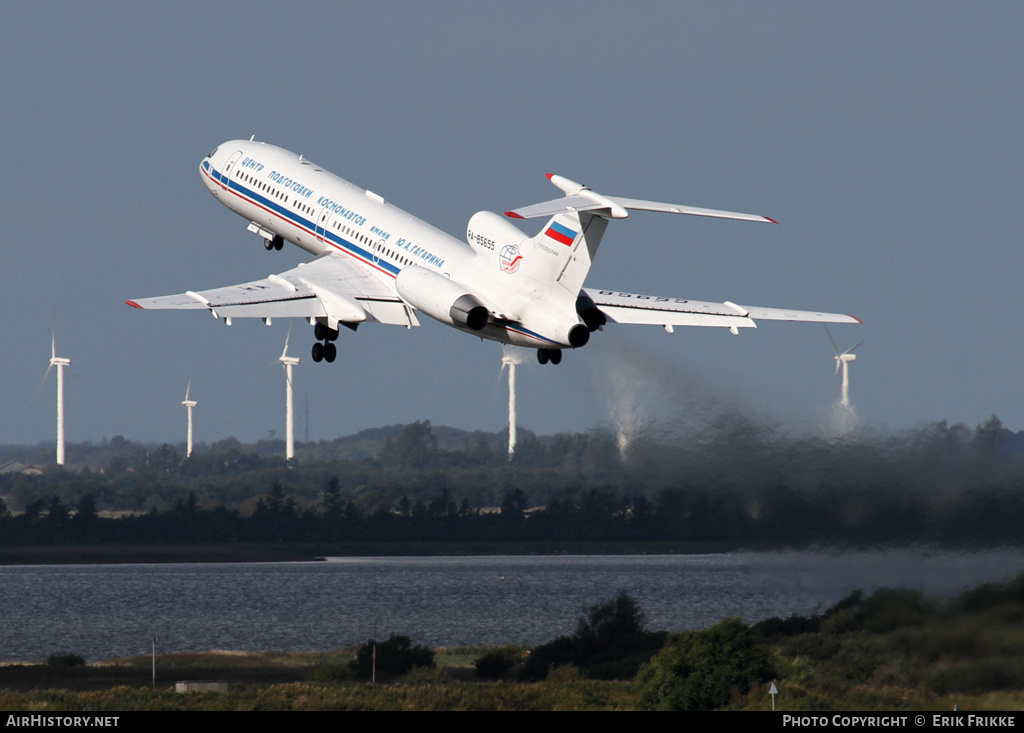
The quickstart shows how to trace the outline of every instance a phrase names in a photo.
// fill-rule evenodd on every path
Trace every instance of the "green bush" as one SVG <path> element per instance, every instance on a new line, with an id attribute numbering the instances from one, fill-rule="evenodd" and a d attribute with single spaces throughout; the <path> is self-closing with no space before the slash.
<path id="1" fill-rule="evenodd" d="M 500 679 L 508 676 L 514 666 L 522 660 L 522 651 L 519 647 L 511 646 L 505 646 L 490 651 L 475 661 L 474 666 L 478 679 Z"/>
<path id="2" fill-rule="evenodd" d="M 410 637 L 393 633 L 388 640 L 376 644 L 376 663 L 377 679 L 382 680 L 402 675 L 417 667 L 434 668 L 434 651 L 422 645 L 412 646 Z M 353 674 L 360 679 L 371 679 L 373 670 L 374 640 L 370 639 L 358 648 L 356 659 L 351 663 Z"/>
<path id="3" fill-rule="evenodd" d="M 574 635 L 559 637 L 548 643 L 535 648 L 523 668 L 522 677 L 527 680 L 541 680 L 547 678 L 552 669 L 572 664 L 585 676 L 592 679 L 614 680 L 633 679 L 639 670 L 662 646 L 668 634 L 663 632 L 646 632 L 643 628 L 644 617 L 636 603 L 629 595 L 623 592 L 614 599 L 591 606 L 578 621 Z"/>
<path id="4" fill-rule="evenodd" d="M 756 643 L 756 636 L 740 618 L 730 617 L 702 631 L 689 631 L 671 635 L 663 650 L 640 671 L 637 681 L 642 702 L 652 708 L 678 710 L 706 710 L 718 708 L 728 703 L 733 692 L 745 694 L 753 684 L 770 680 L 773 674 L 767 650 Z"/>
<path id="5" fill-rule="evenodd" d="M 998 690 L 1019 689 L 1024 687 L 1024 662 L 1015 658 L 998 657 L 962 663 L 953 665 L 931 675 L 928 680 L 928 686 L 935 694 L 942 695 L 958 693 L 986 693 Z"/>

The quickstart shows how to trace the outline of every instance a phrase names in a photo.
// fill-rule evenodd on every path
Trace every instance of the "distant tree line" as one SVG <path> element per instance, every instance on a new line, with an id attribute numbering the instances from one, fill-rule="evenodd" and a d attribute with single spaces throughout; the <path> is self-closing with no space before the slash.
<path id="1" fill-rule="evenodd" d="M 600 432 L 539 438 L 527 435 L 511 462 L 499 444 L 501 435 L 463 433 L 424 422 L 364 432 L 336 442 L 333 449 L 350 457 L 285 464 L 284 459 L 233 443 L 184 460 L 171 445 L 149 449 L 120 439 L 102 445 L 109 458 L 106 467 L 75 472 L 51 467 L 40 475 L 0 475 L 0 543 L 211 542 L 723 542 L 735 545 L 875 544 L 925 541 L 961 545 L 1019 544 L 1024 538 L 1024 434 L 1006 430 L 995 416 L 976 428 L 938 423 L 895 435 L 851 434 L 840 437 L 793 437 L 734 416 L 686 437 L 647 436 L 634 441 L 627 456 L 620 453 L 614 434 Z"/>

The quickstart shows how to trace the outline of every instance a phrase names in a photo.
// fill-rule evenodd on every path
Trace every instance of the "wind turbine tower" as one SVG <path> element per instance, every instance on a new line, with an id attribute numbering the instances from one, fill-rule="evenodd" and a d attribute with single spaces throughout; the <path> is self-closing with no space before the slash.
<path id="1" fill-rule="evenodd" d="M 522 355 L 512 347 L 503 345 L 502 372 L 508 366 L 509 380 L 509 431 L 508 454 L 509 458 L 513 458 L 517 440 L 516 423 L 517 419 L 516 408 L 516 366 L 522 362 Z"/>
<path id="2" fill-rule="evenodd" d="M 55 338 L 55 330 L 52 336 L 50 365 L 44 375 L 44 383 L 53 366 L 57 366 L 57 430 L 56 463 L 61 466 L 65 465 L 65 437 L 64 414 L 64 369 L 70 365 L 70 359 L 56 357 Z"/>
<path id="3" fill-rule="evenodd" d="M 851 353 L 863 343 L 863 341 L 844 351 L 840 352 L 837 345 L 826 325 L 826 330 L 835 353 L 836 369 L 837 376 L 842 371 L 841 394 L 840 405 L 845 408 L 849 408 L 849 364 L 856 359 L 856 355 Z"/>
<path id="4" fill-rule="evenodd" d="M 290 338 L 290 328 L 289 330 L 282 354 L 277 361 L 283 365 L 286 377 L 286 461 L 291 462 L 294 458 L 294 431 L 293 408 L 293 367 L 301 361 L 298 357 L 287 356 L 288 343 Z"/>
<path id="5" fill-rule="evenodd" d="M 193 452 L 193 408 L 198 405 L 197 401 L 189 399 L 190 387 L 190 379 L 186 391 L 185 400 L 181 403 L 187 410 L 187 450 L 186 457 L 190 457 Z"/>

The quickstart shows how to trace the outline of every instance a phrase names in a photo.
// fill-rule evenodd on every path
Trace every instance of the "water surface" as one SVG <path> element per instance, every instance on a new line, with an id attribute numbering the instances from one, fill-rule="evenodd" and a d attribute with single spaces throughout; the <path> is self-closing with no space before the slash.
<path id="1" fill-rule="evenodd" d="M 241 650 L 326 650 L 364 641 L 371 636 L 376 616 L 379 634 L 401 633 L 433 646 L 543 642 L 572 631 L 583 608 L 627 590 L 646 613 L 649 629 L 701 628 L 733 614 L 750 621 L 823 610 L 854 590 L 891 586 L 914 587 L 934 596 L 946 596 L 980 582 L 1000 580 L 1024 570 L 1024 551 L 1013 550 L 962 553 L 904 550 L 843 553 L 800 551 L 657 556 L 535 556 L 335 558 L 320 563 L 27 566 L 0 566 L 0 661 L 35 661 L 57 652 L 80 653 L 89 661 L 149 653 L 152 636 L 158 636 L 158 651 Z"/>

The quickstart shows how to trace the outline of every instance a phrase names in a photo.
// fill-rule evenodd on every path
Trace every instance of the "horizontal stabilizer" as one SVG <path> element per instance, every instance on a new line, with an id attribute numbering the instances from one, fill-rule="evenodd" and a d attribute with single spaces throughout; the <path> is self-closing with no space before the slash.
<path id="1" fill-rule="evenodd" d="M 557 187 L 566 192 L 565 197 L 523 207 L 505 212 L 506 216 L 525 219 L 547 217 L 563 213 L 580 212 L 592 212 L 596 214 L 613 218 L 624 218 L 628 215 L 627 210 L 637 210 L 698 216 L 767 223 L 778 223 L 773 219 L 764 216 L 621 197 L 601 195 L 584 186 L 549 173 L 549 178 Z"/>

